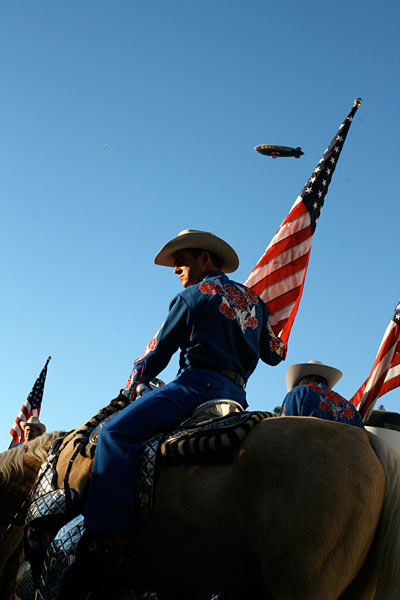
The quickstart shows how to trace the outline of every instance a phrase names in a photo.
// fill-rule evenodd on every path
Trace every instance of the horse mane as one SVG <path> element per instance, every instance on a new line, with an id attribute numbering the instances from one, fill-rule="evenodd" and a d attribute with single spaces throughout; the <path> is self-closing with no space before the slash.
<path id="1" fill-rule="evenodd" d="M 20 445 L 0 453 L 0 474 L 1 480 L 0 485 L 8 483 L 12 474 L 24 475 L 24 465 L 23 460 L 26 453 L 38 459 L 43 463 L 47 458 L 49 450 L 55 442 L 64 432 L 59 431 L 49 433 L 45 433 L 33 440 L 24 443 Z"/>

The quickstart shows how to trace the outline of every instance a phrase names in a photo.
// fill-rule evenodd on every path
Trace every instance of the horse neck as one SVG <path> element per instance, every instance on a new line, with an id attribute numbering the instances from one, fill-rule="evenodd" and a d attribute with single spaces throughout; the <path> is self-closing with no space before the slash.
<path id="1" fill-rule="evenodd" d="M 13 466 L 7 476 L 0 475 L 0 524 L 9 524 L 15 516 L 20 522 L 24 516 L 28 507 L 28 503 L 25 504 L 34 485 L 42 462 L 40 459 L 29 454 L 23 455 L 23 473 L 21 474 L 20 465 Z"/>

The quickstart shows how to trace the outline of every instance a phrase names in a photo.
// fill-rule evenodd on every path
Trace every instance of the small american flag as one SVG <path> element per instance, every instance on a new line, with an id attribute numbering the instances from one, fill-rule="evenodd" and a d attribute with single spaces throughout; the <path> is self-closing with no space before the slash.
<path id="1" fill-rule="evenodd" d="M 275 334 L 281 338 L 286 348 L 290 332 L 297 312 L 303 289 L 314 231 L 322 209 L 329 185 L 354 116 L 362 101 L 358 97 L 354 102 L 353 107 L 340 126 L 338 131 L 323 155 L 294 204 L 264 253 L 250 274 L 245 284 L 256 292 L 265 302 L 270 314 L 270 324 Z"/>
<path id="2" fill-rule="evenodd" d="M 371 414 L 377 399 L 386 393 L 400 385 L 400 300 L 395 309 L 394 314 L 388 325 L 384 335 L 374 363 L 370 375 L 350 400 L 358 409 L 363 417 L 363 421 L 367 422 Z"/>
<path id="3" fill-rule="evenodd" d="M 33 387 L 23 405 L 10 431 L 12 438 L 10 445 L 11 446 L 16 443 L 24 441 L 24 431 L 20 426 L 21 421 L 27 421 L 32 416 L 39 417 L 47 372 L 47 366 L 52 357 L 48 357 L 45 365 L 37 379 Z"/>

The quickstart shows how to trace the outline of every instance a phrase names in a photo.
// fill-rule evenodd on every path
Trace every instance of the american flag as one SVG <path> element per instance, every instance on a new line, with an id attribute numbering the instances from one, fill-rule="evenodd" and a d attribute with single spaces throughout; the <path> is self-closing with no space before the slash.
<path id="1" fill-rule="evenodd" d="M 33 387 L 23 405 L 10 431 L 12 438 L 10 445 L 11 446 L 16 443 L 24 441 L 24 430 L 19 426 L 22 421 L 27 421 L 32 416 L 39 417 L 47 372 L 48 364 L 52 357 L 48 357 L 46 363 L 38 377 Z"/>
<path id="2" fill-rule="evenodd" d="M 303 289 L 309 258 L 313 236 L 334 171 L 354 116 L 362 101 L 358 97 L 354 102 L 353 107 L 345 119 L 320 160 L 294 204 L 264 253 L 250 274 L 245 284 L 256 292 L 265 302 L 270 314 L 270 324 L 275 334 L 281 338 L 286 348 L 290 332 L 297 312 Z"/>
<path id="3" fill-rule="evenodd" d="M 370 375 L 350 400 L 356 406 L 360 412 L 364 422 L 367 422 L 377 400 L 381 396 L 400 385 L 400 300 L 395 309 L 394 314 L 388 325 L 384 335 L 371 371 Z"/>

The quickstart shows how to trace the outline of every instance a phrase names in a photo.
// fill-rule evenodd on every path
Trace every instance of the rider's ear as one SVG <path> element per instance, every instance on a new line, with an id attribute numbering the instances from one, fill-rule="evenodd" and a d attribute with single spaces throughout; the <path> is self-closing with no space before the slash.
<path id="1" fill-rule="evenodd" d="M 212 262 L 211 256 L 209 252 L 210 251 L 204 250 L 201 255 L 201 260 L 204 267 L 208 262 Z"/>

